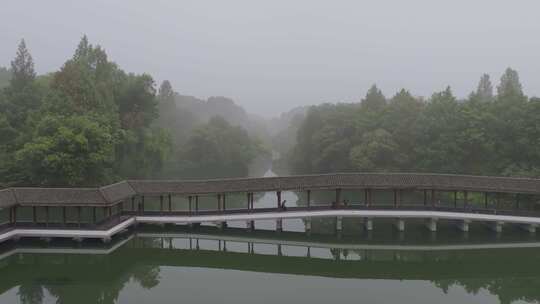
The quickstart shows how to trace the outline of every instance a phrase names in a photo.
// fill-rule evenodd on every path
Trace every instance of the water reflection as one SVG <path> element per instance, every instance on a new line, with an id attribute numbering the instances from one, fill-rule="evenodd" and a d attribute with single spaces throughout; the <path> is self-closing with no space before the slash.
<path id="1" fill-rule="evenodd" d="M 264 232 L 252 234 L 226 233 L 217 234 L 195 233 L 157 233 L 153 231 L 142 231 L 135 235 L 127 235 L 110 247 L 85 245 L 80 248 L 65 248 L 66 254 L 55 245 L 45 246 L 41 243 L 21 242 L 16 247 L 4 248 L 5 258 L 0 261 L 0 303 L 132 303 L 134 294 L 150 296 L 154 303 L 173 303 L 180 291 L 189 293 L 188 288 L 196 288 L 195 282 L 203 285 L 205 292 L 199 295 L 193 294 L 191 300 L 220 300 L 222 295 L 212 290 L 224 283 L 212 275 L 225 272 L 228 278 L 241 284 L 245 283 L 257 289 L 270 287 L 263 282 L 261 286 L 252 282 L 262 278 L 279 281 L 284 279 L 289 285 L 311 285 L 310 294 L 321 295 L 342 290 L 341 299 L 359 299 L 355 288 L 341 290 L 343 285 L 372 285 L 381 287 L 395 285 L 409 292 L 423 293 L 427 287 L 418 283 L 430 282 L 429 288 L 440 292 L 439 303 L 456 302 L 460 299 L 455 293 L 456 288 L 463 291 L 477 303 L 496 296 L 502 304 L 520 300 L 531 303 L 540 301 L 540 243 L 486 243 L 478 244 L 465 242 L 460 244 L 374 244 L 362 242 L 350 242 L 346 239 L 339 242 L 321 242 L 314 238 L 286 232 L 279 235 Z M 379 297 L 385 302 L 398 301 L 391 293 L 380 293 Z M 427 302 L 428 296 L 417 299 L 417 303 Z M 242 287 L 235 285 L 235 292 L 242 293 Z M 298 302 L 303 302 L 302 295 L 296 295 Z M 164 291 L 165 286 L 177 286 Z M 320 284 L 328 287 L 320 289 Z"/>

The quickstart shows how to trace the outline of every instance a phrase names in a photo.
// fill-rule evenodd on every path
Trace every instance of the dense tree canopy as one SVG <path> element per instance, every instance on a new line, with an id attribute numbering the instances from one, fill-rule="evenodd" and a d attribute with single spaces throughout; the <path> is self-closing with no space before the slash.
<path id="1" fill-rule="evenodd" d="M 205 125 L 194 119 L 189 112 L 177 107 L 177 95 L 168 81 L 163 82 L 157 93 L 151 75 L 127 73 L 110 61 L 104 49 L 94 45 L 84 36 L 70 59 L 65 62 L 59 71 L 46 75 L 36 76 L 33 59 L 23 39 L 20 44 L 10 70 L 0 69 L 0 81 L 7 82 L 0 92 L 0 187 L 12 185 L 55 186 L 85 186 L 98 185 L 126 178 L 184 177 L 245 176 L 250 162 L 260 150 L 260 145 L 241 128 L 232 125 L 219 118 L 213 118 Z M 216 98 L 217 112 L 227 113 L 231 109 L 229 100 L 223 103 Z"/>
<path id="2" fill-rule="evenodd" d="M 238 126 L 233 126 L 224 119 L 218 116 L 216 116 L 207 123 L 195 129 L 193 133 L 189 138 L 181 152 L 178 162 L 184 175 L 191 177 L 203 177 L 207 176 L 220 177 L 227 176 L 240 177 L 248 175 L 248 164 L 263 150 L 258 142 L 251 139 L 246 131 Z"/>
<path id="3" fill-rule="evenodd" d="M 313 106 L 297 132 L 297 143 L 288 156 L 293 173 L 321 173 L 335 171 L 407 171 L 522 176 L 540 176 L 540 120 L 540 98 L 529 99 L 524 95 L 517 72 L 509 68 L 505 71 L 497 88 L 497 95 L 493 96 L 493 89 L 488 75 L 482 76 L 477 89 L 467 100 L 457 100 L 449 87 L 442 91 L 435 93 L 427 100 L 415 97 L 403 89 L 388 101 L 374 85 L 361 103 Z"/>

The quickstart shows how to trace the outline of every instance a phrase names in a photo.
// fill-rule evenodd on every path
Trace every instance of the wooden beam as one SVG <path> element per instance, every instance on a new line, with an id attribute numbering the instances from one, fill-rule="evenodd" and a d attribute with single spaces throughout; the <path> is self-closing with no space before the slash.
<path id="1" fill-rule="evenodd" d="M 172 198 L 171 194 L 168 194 L 168 206 L 169 212 L 172 212 Z"/>
<path id="2" fill-rule="evenodd" d="M 307 206 L 308 208 L 311 207 L 311 190 L 307 190 Z"/>

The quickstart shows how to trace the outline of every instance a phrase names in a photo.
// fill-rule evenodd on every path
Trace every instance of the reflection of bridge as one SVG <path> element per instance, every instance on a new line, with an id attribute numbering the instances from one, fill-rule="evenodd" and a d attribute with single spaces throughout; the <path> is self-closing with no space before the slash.
<path id="1" fill-rule="evenodd" d="M 22 237 L 34 237 L 100 238 L 105 240 L 137 223 L 168 224 L 197 224 L 207 222 L 225 225 L 229 221 L 244 221 L 253 229 L 256 220 L 276 220 L 276 229 L 282 229 L 282 219 L 297 218 L 305 219 L 306 231 L 311 229 L 311 218 L 331 217 L 336 219 L 336 230 L 342 230 L 342 218 L 347 217 L 361 218 L 367 231 L 373 229 L 373 220 L 379 218 L 394 218 L 396 228 L 402 232 L 405 228 L 405 220 L 411 218 L 424 220 L 429 230 L 436 231 L 438 220 L 453 220 L 461 230 L 468 231 L 470 221 L 488 222 L 499 233 L 505 223 L 517 224 L 534 233 L 540 220 L 537 210 L 537 200 L 540 194 L 540 179 L 532 179 L 433 174 L 332 174 L 321 175 L 193 181 L 126 181 L 99 188 L 11 188 L 0 191 L 0 206 L 6 214 L 0 241 Z M 254 203 L 254 193 L 276 192 L 276 208 L 258 209 Z M 303 207 L 283 207 L 281 192 L 287 190 L 305 194 L 305 200 L 300 202 Z M 327 205 L 313 204 L 312 193 L 316 191 L 332 191 L 334 196 Z M 228 197 L 240 194 L 245 194 L 244 208 L 227 208 Z M 215 198 L 215 210 L 200 210 L 199 199 Z M 349 200 L 345 198 L 347 193 L 354 193 L 362 199 Z M 381 193 L 387 194 L 383 200 Z"/>
<path id="2" fill-rule="evenodd" d="M 471 282 L 473 286 L 497 286 L 492 292 L 500 296 L 523 296 L 524 289 L 536 285 L 539 265 L 538 253 L 540 248 L 530 248 L 539 243 L 497 243 L 421 246 L 377 245 L 317 242 L 311 237 L 299 237 L 286 232 L 278 235 L 271 233 L 240 234 L 235 233 L 215 235 L 209 234 L 143 232 L 138 232 L 135 238 L 131 235 L 107 245 L 103 244 L 96 248 L 91 248 L 86 243 L 80 248 L 57 248 L 55 244 L 45 248 L 32 247 L 23 241 L 5 254 L 0 266 L 0 295 L 17 286 L 39 286 L 53 290 L 62 303 L 71 303 L 74 299 L 78 303 L 96 303 L 106 295 L 114 297 L 100 303 L 115 303 L 119 292 L 131 278 L 137 277 L 139 281 L 154 281 L 158 285 L 160 278 L 159 274 L 161 266 L 208 268 L 341 278 L 404 280 L 429 280 L 441 288 L 446 284 L 467 284 Z M 73 282 L 82 288 L 73 294 Z M 529 296 L 540 299 L 535 288 Z M 523 248 L 519 250 L 507 250 L 506 247 Z M 19 288 L 22 297 L 27 289 Z M 64 281 L 70 287 L 63 290 Z"/>

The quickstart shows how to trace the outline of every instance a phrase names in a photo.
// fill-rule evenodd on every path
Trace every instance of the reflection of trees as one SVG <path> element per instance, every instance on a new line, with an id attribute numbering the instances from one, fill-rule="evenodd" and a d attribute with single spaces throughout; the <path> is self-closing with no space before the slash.
<path id="1" fill-rule="evenodd" d="M 19 286 L 18 294 L 19 298 L 19 299 L 22 304 L 42 304 L 44 295 L 43 291 L 43 287 L 41 285 L 33 284 L 23 284 Z"/>
<path id="2" fill-rule="evenodd" d="M 540 279 L 535 277 L 536 278 L 508 278 L 486 279 L 468 279 L 446 280 L 439 280 L 433 281 L 433 284 L 447 293 L 450 287 L 454 286 L 463 288 L 468 294 L 477 294 L 481 289 L 485 289 L 490 293 L 498 297 L 501 304 L 509 304 L 518 301 L 524 301 L 528 303 L 540 303 L 540 289 L 537 287 L 540 286 Z"/>
<path id="3" fill-rule="evenodd" d="M 149 239 L 143 242 L 139 239 L 135 239 L 126 246 L 107 256 L 47 255 L 36 255 L 22 254 L 12 263 L 2 269 L 3 285 L 2 291 L 19 284 L 18 296 L 22 304 L 41 304 L 47 291 L 57 299 L 56 304 L 71 303 L 83 304 L 87 303 L 110 304 L 117 303 L 121 291 L 129 284 L 137 284 L 146 289 L 152 289 L 160 283 L 162 273 L 159 265 L 210 267 L 258 271 L 302 274 L 349 278 L 376 278 L 414 280 L 432 280 L 433 285 L 446 293 L 453 287 L 461 287 L 470 294 L 476 294 L 484 290 L 498 297 L 501 303 L 508 304 L 517 301 L 540 302 L 540 276 L 533 271 L 539 267 L 538 249 L 503 250 L 483 250 L 464 253 L 463 251 L 432 251 L 424 252 L 395 250 L 378 250 L 366 249 L 350 250 L 339 248 L 329 249 L 334 261 L 320 258 L 282 257 L 278 258 L 266 255 L 225 252 L 199 252 L 183 250 L 177 252 L 169 249 L 160 249 L 160 239 Z M 351 261 L 350 256 L 357 252 L 361 259 L 357 261 Z M 179 253 L 184 253 L 183 258 L 179 258 Z"/>
<path id="4" fill-rule="evenodd" d="M 132 277 L 134 281 L 138 282 L 142 287 L 146 289 L 150 289 L 158 285 L 160 281 L 160 268 L 156 266 L 146 265 L 142 265 L 144 266 L 139 266 L 134 269 L 132 273 Z"/>

